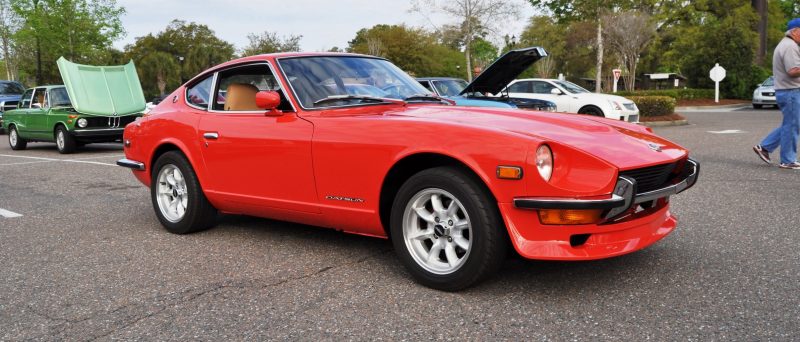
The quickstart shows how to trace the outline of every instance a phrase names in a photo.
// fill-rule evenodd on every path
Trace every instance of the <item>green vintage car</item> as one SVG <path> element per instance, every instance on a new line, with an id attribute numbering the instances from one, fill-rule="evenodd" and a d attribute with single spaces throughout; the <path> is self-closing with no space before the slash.
<path id="1" fill-rule="evenodd" d="M 26 148 L 28 142 L 55 142 L 59 152 L 65 154 L 74 152 L 76 147 L 89 143 L 112 142 L 121 140 L 125 126 L 140 117 L 145 107 L 145 100 L 133 62 L 120 66 L 90 66 L 71 63 L 62 57 L 57 62 L 65 85 L 44 86 L 27 89 L 20 100 L 17 109 L 5 112 L 3 126 L 8 133 L 9 144 L 13 150 L 21 150 Z"/>

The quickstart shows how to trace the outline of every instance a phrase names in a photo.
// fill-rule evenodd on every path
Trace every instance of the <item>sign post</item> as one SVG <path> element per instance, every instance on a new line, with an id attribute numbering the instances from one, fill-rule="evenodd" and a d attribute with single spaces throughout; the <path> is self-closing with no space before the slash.
<path id="1" fill-rule="evenodd" d="M 613 92 L 616 93 L 618 89 L 618 82 L 621 76 L 621 72 L 623 72 L 619 69 L 614 69 L 612 70 L 614 79 L 613 86 Z"/>
<path id="2" fill-rule="evenodd" d="M 719 83 L 726 78 L 726 70 L 717 63 L 716 62 L 715 66 L 710 71 L 709 75 L 711 79 L 715 82 L 715 103 L 719 103 Z"/>

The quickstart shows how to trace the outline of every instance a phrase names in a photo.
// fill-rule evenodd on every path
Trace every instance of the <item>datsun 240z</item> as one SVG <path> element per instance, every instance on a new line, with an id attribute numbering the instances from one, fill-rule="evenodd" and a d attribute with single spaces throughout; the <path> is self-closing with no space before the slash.
<path id="1" fill-rule="evenodd" d="M 637 251 L 659 241 L 677 227 L 669 207 L 669 198 L 695 184 L 700 166 L 688 156 L 688 151 L 639 125 L 597 117 L 490 108 L 456 107 L 426 91 L 419 83 L 385 59 L 362 55 L 321 53 L 285 53 L 244 57 L 209 69 L 177 89 L 142 119 L 127 126 L 124 133 L 124 158 L 117 164 L 131 169 L 136 178 L 149 188 L 156 217 L 169 232 L 184 234 L 212 227 L 218 212 L 258 216 L 342 230 L 346 232 L 392 239 L 397 255 L 413 277 L 426 286 L 451 291 L 466 288 L 498 270 L 511 247 L 528 259 L 583 260 L 606 258 Z M 347 91 L 353 86 L 367 88 L 360 96 Z"/>

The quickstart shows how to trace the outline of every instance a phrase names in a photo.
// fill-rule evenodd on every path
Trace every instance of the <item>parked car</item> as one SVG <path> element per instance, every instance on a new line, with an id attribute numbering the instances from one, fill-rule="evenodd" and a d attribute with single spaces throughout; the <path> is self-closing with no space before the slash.
<path id="1" fill-rule="evenodd" d="M 770 76 L 755 89 L 753 95 L 752 104 L 755 109 L 760 109 L 766 105 L 773 106 L 777 107 L 774 85 L 774 77 Z"/>
<path id="2" fill-rule="evenodd" d="M 464 79 L 444 77 L 429 77 L 417 78 L 418 82 L 428 90 L 439 96 L 455 101 L 456 105 L 467 106 L 507 108 L 516 108 L 541 111 L 556 111 L 555 103 L 543 99 L 512 97 L 500 92 L 507 84 L 536 61 L 547 56 L 543 48 L 534 47 L 510 51 L 499 58 L 469 84 Z"/>
<path id="3" fill-rule="evenodd" d="M 0 80 L 0 133 L 4 132 L 3 125 L 3 113 L 8 110 L 15 108 L 21 96 L 25 89 L 19 82 L 13 81 Z"/>
<path id="4" fill-rule="evenodd" d="M 124 129 L 124 157 L 116 164 L 131 169 L 134 176 L 149 189 L 155 215 L 168 232 L 185 234 L 213 227 L 218 212 L 250 215 L 320 226 L 362 235 L 391 238 L 400 261 L 421 284 L 443 290 L 460 290 L 482 280 L 500 268 L 511 245 L 525 259 L 584 260 L 612 257 L 640 250 L 663 238 L 676 228 L 676 219 L 669 210 L 670 197 L 692 186 L 697 180 L 700 164 L 689 158 L 687 150 L 652 133 L 648 127 L 593 117 L 528 111 L 454 106 L 428 94 L 419 83 L 385 59 L 362 55 L 327 53 L 280 53 L 241 58 L 208 69 L 177 89 L 147 116 Z M 351 93 L 352 84 L 363 84 L 390 90 L 388 98 Z"/>
<path id="5" fill-rule="evenodd" d="M 605 94 L 593 93 L 571 82 L 554 79 L 519 79 L 510 83 L 505 91 L 512 97 L 539 98 L 551 101 L 557 104 L 557 112 L 585 114 L 629 122 L 639 122 L 639 110 L 633 101 L 620 96 Z"/>
<path id="6" fill-rule="evenodd" d="M 77 146 L 89 143 L 110 142 L 121 140 L 124 127 L 137 119 L 145 108 L 144 98 L 135 68 L 132 62 L 124 66 L 96 67 L 71 63 L 62 57 L 57 61 L 65 85 L 54 85 L 31 88 L 25 91 L 17 108 L 5 113 L 3 125 L 8 132 L 10 146 L 14 150 L 26 149 L 28 142 L 55 142 L 59 152 L 65 154 L 74 152 Z"/>

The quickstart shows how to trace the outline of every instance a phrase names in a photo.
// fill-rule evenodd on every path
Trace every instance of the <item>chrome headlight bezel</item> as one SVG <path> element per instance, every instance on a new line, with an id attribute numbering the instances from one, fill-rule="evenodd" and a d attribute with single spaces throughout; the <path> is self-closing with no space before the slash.
<path id="1" fill-rule="evenodd" d="M 77 120 L 76 123 L 79 128 L 86 128 L 88 125 L 88 120 L 85 119 L 85 118 L 81 118 Z"/>

